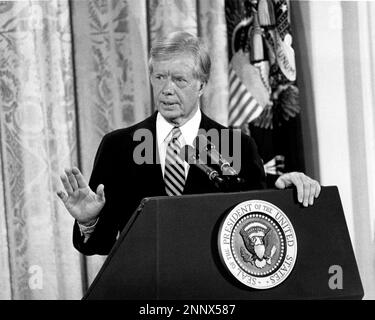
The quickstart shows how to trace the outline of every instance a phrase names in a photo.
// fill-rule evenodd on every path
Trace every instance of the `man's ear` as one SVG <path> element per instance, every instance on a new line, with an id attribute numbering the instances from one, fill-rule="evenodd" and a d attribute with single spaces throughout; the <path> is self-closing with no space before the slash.
<path id="1" fill-rule="evenodd" d="M 206 86 L 206 82 L 201 82 L 199 90 L 199 96 L 201 96 L 202 95 L 204 91 Z"/>

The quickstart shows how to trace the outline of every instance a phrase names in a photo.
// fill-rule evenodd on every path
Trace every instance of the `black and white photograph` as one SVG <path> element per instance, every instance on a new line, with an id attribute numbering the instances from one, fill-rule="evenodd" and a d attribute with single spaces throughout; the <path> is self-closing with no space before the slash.
<path id="1" fill-rule="evenodd" d="M 375 1 L 271 0 L 17 0 L 0 2 L 0 300 L 118 300 L 138 303 L 130 306 L 137 319 L 198 317 L 211 315 L 231 318 L 248 312 L 253 300 L 375 300 Z"/>

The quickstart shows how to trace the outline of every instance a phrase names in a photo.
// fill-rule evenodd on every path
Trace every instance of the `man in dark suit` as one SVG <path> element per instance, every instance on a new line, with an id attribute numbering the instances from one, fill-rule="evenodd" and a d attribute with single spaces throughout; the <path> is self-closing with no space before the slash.
<path id="1" fill-rule="evenodd" d="M 204 172 L 182 160 L 179 155 L 183 145 L 192 145 L 199 130 L 215 130 L 218 134 L 219 140 L 216 147 L 219 151 L 222 144 L 221 133 L 228 129 L 217 123 L 201 112 L 199 105 L 200 99 L 210 75 L 210 58 L 202 43 L 194 36 L 185 32 L 176 32 L 157 42 L 153 47 L 150 54 L 150 75 L 155 104 L 158 111 L 143 121 L 129 128 L 117 130 L 106 135 L 99 146 L 89 184 L 85 180 L 77 168 L 67 169 L 61 178 L 65 191 L 57 192 L 70 214 L 76 219 L 74 226 L 73 239 L 74 246 L 85 255 L 100 254 L 108 254 L 116 240 L 117 236 L 144 197 L 159 196 L 176 196 L 186 194 L 216 192 L 220 191 Z M 263 166 L 254 142 L 248 135 L 240 134 L 239 139 L 240 152 L 235 155 L 240 164 L 239 176 L 243 179 L 242 189 L 246 191 L 265 188 L 265 176 Z M 275 187 L 284 188 L 292 185 L 296 185 L 299 201 L 306 206 L 313 203 L 314 198 L 318 196 L 320 191 L 319 183 L 301 173 L 294 172 L 283 175 L 277 180 Z M 141 162 L 139 148 L 142 143 L 146 146 L 144 151 L 151 155 L 151 161 Z M 229 138 L 231 150 L 236 142 L 233 132 Z M 140 142 L 138 137 L 142 135 L 147 141 Z"/>

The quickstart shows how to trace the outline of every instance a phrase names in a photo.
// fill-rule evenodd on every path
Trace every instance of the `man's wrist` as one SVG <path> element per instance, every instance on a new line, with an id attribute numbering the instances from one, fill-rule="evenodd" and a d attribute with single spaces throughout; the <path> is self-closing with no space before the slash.
<path id="1" fill-rule="evenodd" d="M 99 218 L 98 217 L 85 223 L 81 223 L 77 221 L 79 229 L 80 229 L 81 235 L 82 236 L 84 237 L 83 242 L 86 243 L 89 239 L 94 231 Z"/>
<path id="2" fill-rule="evenodd" d="M 95 218 L 86 222 L 79 222 L 77 219 L 78 224 L 83 227 L 85 228 L 89 228 L 95 226 L 98 220 L 98 216 L 97 218 Z"/>

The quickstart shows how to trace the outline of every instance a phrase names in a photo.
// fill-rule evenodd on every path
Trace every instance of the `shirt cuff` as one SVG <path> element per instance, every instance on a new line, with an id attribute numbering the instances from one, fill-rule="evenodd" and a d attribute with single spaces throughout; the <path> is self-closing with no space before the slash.
<path id="1" fill-rule="evenodd" d="M 83 242 L 86 243 L 90 237 L 91 235 L 94 231 L 96 226 L 99 219 L 100 218 L 97 218 L 94 223 L 89 225 L 85 225 L 81 224 L 77 221 L 81 234 L 81 236 L 84 236 L 84 238 Z"/>

